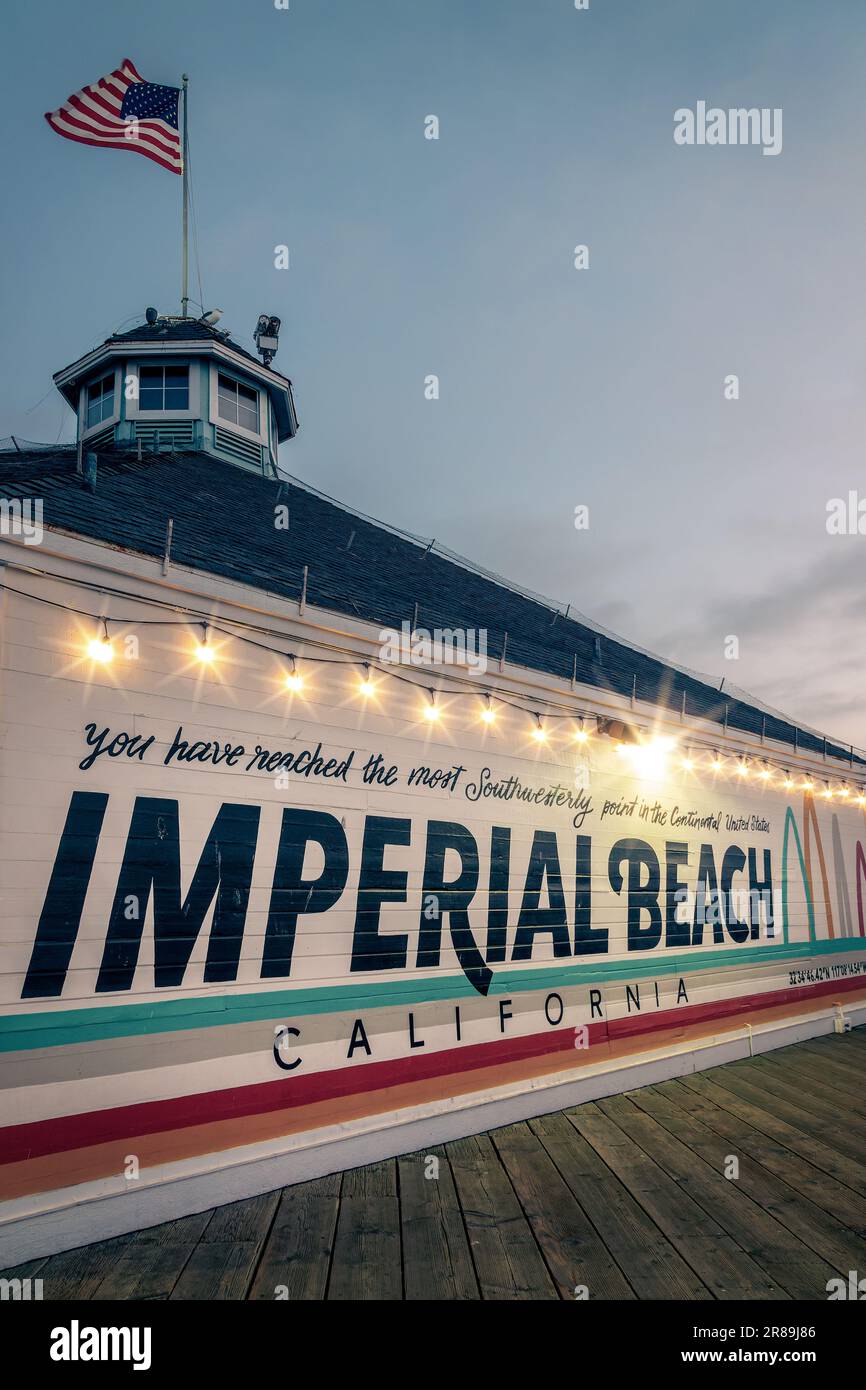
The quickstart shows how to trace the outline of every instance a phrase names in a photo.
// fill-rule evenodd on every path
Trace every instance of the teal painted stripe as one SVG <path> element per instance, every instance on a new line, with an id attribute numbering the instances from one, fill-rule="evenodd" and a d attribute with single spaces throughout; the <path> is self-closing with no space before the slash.
<path id="1" fill-rule="evenodd" d="M 67 1010 L 58 1009 L 0 1018 L 0 1053 L 112 1038 L 141 1036 L 284 1017 L 294 1017 L 423 1003 L 442 999 L 481 998 L 462 974 L 438 979 L 400 980 L 376 983 L 168 1000 L 145 1004 L 126 1004 Z M 495 976 L 490 994 L 498 995 L 601 982 L 619 982 L 708 970 L 749 962 L 759 964 L 866 950 L 866 937 L 754 947 L 742 945 L 704 953 L 678 952 L 657 957 L 650 954 L 613 961 L 607 959 L 573 965 L 523 970 Z"/>

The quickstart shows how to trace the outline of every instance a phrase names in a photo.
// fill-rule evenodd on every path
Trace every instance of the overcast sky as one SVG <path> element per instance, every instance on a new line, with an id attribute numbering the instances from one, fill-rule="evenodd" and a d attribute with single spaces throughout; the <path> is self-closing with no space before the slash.
<path id="1" fill-rule="evenodd" d="M 827 535 L 827 502 L 855 490 L 866 506 L 866 194 L 863 110 L 866 4 L 858 0 L 595 0 L 584 13 L 570 0 L 292 0 L 284 12 L 268 0 L 93 0 L 75 6 L 53 0 L 7 11 L 2 61 L 4 302 L 0 434 L 47 442 L 71 438 L 71 417 L 52 386 L 50 374 L 152 305 L 178 312 L 180 180 L 139 156 L 75 145 L 53 135 L 41 115 L 130 56 L 145 80 L 173 84 L 190 73 L 191 152 L 204 308 L 223 307 L 222 325 L 247 346 L 259 311 L 283 317 L 278 368 L 293 378 L 302 430 L 282 455 L 288 471 L 362 511 L 437 540 L 673 659 L 744 687 L 803 721 L 866 746 L 863 657 L 866 634 L 866 535 Z M 676 145 L 673 112 L 697 105 L 783 109 L 783 150 L 770 158 L 759 147 Z M 275 245 L 290 246 L 290 270 L 274 269 Z M 424 400 L 424 378 L 439 375 L 440 400 Z M 590 268 L 574 269 L 574 245 L 589 245 Z M 739 375 L 740 400 L 725 400 L 724 378 Z M 574 529 L 577 505 L 589 506 L 589 530 Z M 440 139 L 424 139 L 426 116 L 438 116 Z M 739 660 L 725 659 L 726 637 L 739 637 Z"/>

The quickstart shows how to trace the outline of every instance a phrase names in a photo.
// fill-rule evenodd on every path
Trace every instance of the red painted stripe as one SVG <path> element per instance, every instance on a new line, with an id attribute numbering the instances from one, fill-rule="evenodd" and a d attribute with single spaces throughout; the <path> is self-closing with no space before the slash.
<path id="1" fill-rule="evenodd" d="M 363 1091 L 375 1091 L 406 1083 L 573 1049 L 575 1026 L 523 1037 L 459 1047 L 437 1052 L 283 1078 L 274 1081 L 32 1122 L 0 1129 L 0 1165 L 130 1137 L 300 1106 Z M 591 1044 L 659 1031 L 845 991 L 866 985 L 863 976 L 662 1011 L 648 1020 L 645 1014 L 588 1025 Z"/>
<path id="2" fill-rule="evenodd" d="M 0 1129 L 0 1164 L 136 1135 L 157 1132 L 304 1105 L 365 1090 L 375 1090 L 450 1073 L 457 1073 L 497 1062 L 504 1063 L 574 1047 L 574 1027 L 497 1042 L 477 1044 L 420 1055 L 282 1078 L 228 1090 L 204 1093 L 34 1122 Z M 590 1041 L 603 1040 L 604 1023 L 597 1023 L 590 1029 Z"/>
<path id="3" fill-rule="evenodd" d="M 824 994 L 866 987 L 866 975 L 862 975 L 813 985 L 792 987 L 763 994 L 759 993 L 732 998 L 705 1005 L 689 1006 L 656 1014 L 649 1019 L 646 1014 L 628 1016 L 608 1022 L 608 1035 L 612 1039 L 665 1030 L 675 1025 L 676 1020 L 692 1023 L 724 1017 L 734 1017 L 741 1013 L 750 1013 L 762 1007 L 779 1007 Z"/>

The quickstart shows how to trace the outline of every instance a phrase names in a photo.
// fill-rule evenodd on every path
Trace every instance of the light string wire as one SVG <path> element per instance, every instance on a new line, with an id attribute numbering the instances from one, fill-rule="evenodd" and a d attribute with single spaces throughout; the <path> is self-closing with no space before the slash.
<path id="1" fill-rule="evenodd" d="M 113 623 L 131 626 L 161 625 L 168 626 L 180 626 L 212 620 L 212 613 L 151 597 L 145 598 L 129 591 L 104 583 L 96 583 L 81 579 L 68 579 L 70 584 L 104 596 L 121 597 L 187 616 L 172 624 L 163 619 L 134 619 L 110 618 Z M 577 708 L 572 704 L 565 704 L 546 694 L 539 694 L 537 702 L 547 706 L 546 716 L 551 718 L 588 717 L 594 719 L 598 717 L 598 710 Z M 0 582 L 0 586 L 31 600 L 70 611 L 93 621 L 101 620 L 101 616 L 6 585 Z M 263 623 L 255 623 L 223 616 L 220 621 L 277 638 L 282 638 L 283 634 Z M 489 683 L 473 682 L 472 677 L 466 676 L 458 689 L 443 690 L 443 693 L 464 694 L 467 686 L 485 696 L 489 691 Z M 42 578 L 57 578 L 53 573 L 33 566 L 16 565 L 22 572 Z M 350 665 L 367 660 L 347 648 L 337 646 L 348 654 L 345 662 L 334 661 L 330 663 Z M 711 750 L 716 747 L 716 741 L 694 733 L 692 742 Z M 301 641 L 312 646 L 332 648 L 337 644 L 331 642 L 325 643 L 312 636 L 302 636 Z M 498 693 L 496 698 L 505 704 L 512 703 L 512 707 L 534 716 L 537 711 L 508 701 Z M 813 731 L 812 736 L 841 747 L 840 741 Z M 383 672 L 397 679 L 410 679 L 398 675 L 390 662 Z M 303 659 L 309 662 L 317 661 L 327 664 L 330 659 L 311 656 L 305 653 Z M 225 635 L 248 641 L 239 633 L 232 632 Z M 866 766 L 866 758 L 857 753 L 857 762 Z M 795 753 L 803 753 L 807 750 L 795 748 Z M 561 710 L 562 714 L 551 713 L 557 709 Z M 288 654 L 279 649 L 277 655 Z M 422 682 L 410 681 L 418 686 Z"/>
<path id="2" fill-rule="evenodd" d="M 296 670 L 296 661 L 323 666 L 351 667 L 363 671 L 362 685 L 369 682 L 369 670 L 428 694 L 427 712 L 436 710 L 435 719 L 441 716 L 434 694 L 481 697 L 486 700 L 479 717 L 489 726 L 493 721 L 486 716 L 494 703 L 532 717 L 531 733 L 538 742 L 547 742 L 542 720 L 581 722 L 572 739 L 579 745 L 590 740 L 590 731 L 584 727 L 586 719 L 598 723 L 606 717 L 588 708 L 565 706 L 543 694 L 534 702 L 543 709 L 530 707 L 467 676 L 459 686 L 442 686 L 442 676 L 436 672 L 437 685 L 431 688 L 427 679 L 417 679 L 395 668 L 395 664 L 347 651 L 346 657 L 328 657 L 276 647 L 233 629 L 239 627 L 275 638 L 282 636 L 272 628 L 225 617 L 215 620 L 212 615 L 181 604 L 170 604 L 157 599 L 143 598 L 122 589 L 72 579 L 76 586 L 107 596 L 122 597 L 184 615 L 177 618 L 128 618 L 97 613 L 23 590 L 2 581 L 0 588 L 34 602 L 73 614 L 103 627 L 95 641 L 110 645 L 109 626 L 132 628 L 146 626 L 177 628 L 202 627 L 206 639 L 211 632 L 260 650 L 289 663 L 293 690 L 299 690 L 303 683 Z M 756 772 L 759 779 L 769 783 L 774 770 L 785 775 L 787 789 L 812 791 L 816 783 L 805 773 L 803 781 L 795 785 L 788 765 L 771 756 L 727 753 L 728 760 L 736 763 L 735 773 L 744 777 Z M 690 734 L 686 743 L 682 766 L 685 771 L 695 770 L 689 754 L 696 750 L 714 755 L 713 772 L 725 772 L 719 744 L 701 735 Z M 854 800 L 866 805 L 866 785 L 849 776 L 859 794 Z M 631 729 L 640 727 L 623 712 L 623 718 L 615 720 Z M 817 780 L 826 782 L 825 797 L 835 795 L 830 786 L 830 778 L 816 774 Z M 33 567 L 21 567 L 25 572 L 44 577 L 49 573 Z M 302 637 L 303 645 L 324 646 L 318 639 Z M 845 801 L 852 793 L 844 785 L 837 794 Z"/>

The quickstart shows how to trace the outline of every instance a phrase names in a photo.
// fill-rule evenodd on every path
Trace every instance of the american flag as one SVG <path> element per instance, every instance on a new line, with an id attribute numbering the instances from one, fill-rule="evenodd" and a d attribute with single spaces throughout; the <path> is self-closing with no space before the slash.
<path id="1" fill-rule="evenodd" d="M 174 173 L 182 174 L 183 170 L 178 114 L 180 88 L 144 82 L 130 59 L 125 59 L 119 68 L 69 97 L 65 104 L 45 117 L 52 129 L 65 138 L 106 148 L 129 149 L 143 154 Z"/>

